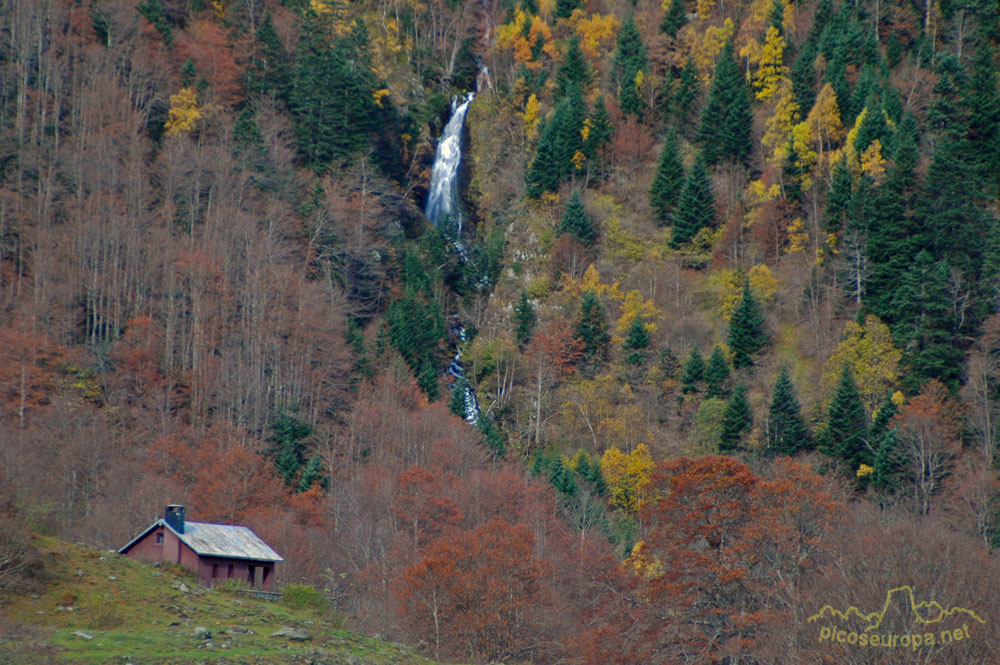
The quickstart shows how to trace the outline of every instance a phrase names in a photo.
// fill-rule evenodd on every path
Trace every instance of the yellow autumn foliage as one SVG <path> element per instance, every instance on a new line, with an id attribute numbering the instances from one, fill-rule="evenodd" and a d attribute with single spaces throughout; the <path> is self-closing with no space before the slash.
<path id="1" fill-rule="evenodd" d="M 783 58 L 786 42 L 778 29 L 773 25 L 768 27 L 758 62 L 758 68 L 753 81 L 757 99 L 763 101 L 772 97 L 777 91 L 788 71 L 788 67 L 784 65 Z"/>
<path id="2" fill-rule="evenodd" d="M 602 15 L 597 12 L 588 16 L 585 12 L 581 12 L 581 16 L 577 17 L 577 10 L 573 11 L 570 21 L 580 39 L 581 50 L 589 57 L 596 59 L 602 58 L 613 50 L 614 39 L 620 26 L 619 22 L 613 14 Z"/>
<path id="3" fill-rule="evenodd" d="M 741 271 L 727 268 L 714 271 L 709 277 L 707 281 L 708 286 L 715 294 L 717 304 L 716 313 L 725 320 L 729 321 L 740 301 L 745 279 L 749 280 L 750 286 L 755 296 L 762 305 L 772 301 L 778 289 L 778 281 L 773 275 L 767 265 L 759 264 L 752 267 L 745 273 Z"/>
<path id="4" fill-rule="evenodd" d="M 655 321 L 662 315 L 662 311 L 655 306 L 651 299 L 644 299 L 637 289 L 627 292 L 621 306 L 621 314 L 616 323 L 616 333 L 618 337 L 622 337 L 631 327 L 636 317 L 641 315 L 644 329 L 650 333 L 655 333 L 657 329 Z"/>
<path id="5" fill-rule="evenodd" d="M 536 136 L 540 122 L 540 103 L 535 93 L 531 93 L 525 104 L 525 109 L 522 115 L 522 119 L 527 136 L 532 139 Z"/>
<path id="6" fill-rule="evenodd" d="M 563 288 L 566 293 L 578 297 L 585 291 L 591 291 L 600 296 L 608 297 L 621 301 L 624 297 L 620 290 L 619 282 L 617 281 L 611 284 L 605 284 L 601 282 L 599 273 L 593 263 L 586 270 L 582 278 L 577 281 L 568 275 L 564 275 Z"/>
<path id="7" fill-rule="evenodd" d="M 866 318 L 863 326 L 852 320 L 846 322 L 843 337 L 824 367 L 821 384 L 825 394 L 832 395 L 846 362 L 851 369 L 865 407 L 869 413 L 873 413 L 893 388 L 899 375 L 899 364 L 903 352 L 894 346 L 890 329 L 877 316 L 869 314 Z"/>
<path id="8" fill-rule="evenodd" d="M 880 140 L 876 138 L 862 153 L 860 160 L 860 166 L 862 173 L 867 174 L 877 184 L 881 182 L 886 170 L 886 161 L 882 155 L 881 144 Z"/>
<path id="9" fill-rule="evenodd" d="M 795 218 L 788 224 L 787 231 L 789 243 L 786 249 L 786 253 L 796 253 L 804 250 L 808 241 L 809 235 L 802 218 Z"/>
<path id="10" fill-rule="evenodd" d="M 788 155 L 788 147 L 789 141 L 793 136 L 793 130 L 800 117 L 798 105 L 796 101 L 791 81 L 787 78 L 782 78 L 776 85 L 775 91 L 777 95 L 773 113 L 765 122 L 766 131 L 761 140 L 762 145 L 771 152 L 771 163 L 776 166 L 781 165 Z"/>
<path id="11" fill-rule="evenodd" d="M 732 37 L 735 31 L 735 25 L 731 18 L 726 18 L 722 26 L 709 26 L 700 34 L 690 25 L 685 27 L 684 37 L 688 52 L 696 65 L 703 84 L 707 87 L 710 83 L 714 72 L 715 60 L 728 39 Z"/>
<path id="12" fill-rule="evenodd" d="M 184 87 L 175 95 L 170 95 L 171 107 L 168 112 L 168 119 L 164 127 L 166 135 L 171 136 L 193 130 L 203 115 L 197 101 L 197 94 L 193 87 Z"/>
<path id="13" fill-rule="evenodd" d="M 648 448 L 645 444 L 639 444 L 629 455 L 613 446 L 607 449 L 601 459 L 601 466 L 608 488 L 610 504 L 628 513 L 635 513 L 645 502 L 647 498 L 646 489 L 655 466 Z"/>

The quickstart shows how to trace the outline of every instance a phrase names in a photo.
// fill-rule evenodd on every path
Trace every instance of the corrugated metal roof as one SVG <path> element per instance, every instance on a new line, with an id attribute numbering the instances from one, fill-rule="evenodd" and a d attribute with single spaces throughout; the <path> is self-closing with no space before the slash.
<path id="1" fill-rule="evenodd" d="M 177 534 L 181 540 L 199 555 L 233 557 L 273 561 L 283 561 L 282 557 L 263 541 L 248 527 L 242 526 L 185 521 L 183 534 Z"/>

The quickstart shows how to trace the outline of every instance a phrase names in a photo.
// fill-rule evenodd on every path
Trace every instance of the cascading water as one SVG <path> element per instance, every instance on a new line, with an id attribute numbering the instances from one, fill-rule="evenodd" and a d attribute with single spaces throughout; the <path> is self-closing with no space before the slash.
<path id="1" fill-rule="evenodd" d="M 439 140 L 431 175 L 431 183 L 425 210 L 426 217 L 436 226 L 450 218 L 455 227 L 454 243 L 461 256 L 465 260 L 465 251 L 462 245 L 461 236 L 463 219 L 459 202 L 459 175 L 462 156 L 461 143 L 465 117 L 475 93 L 468 93 L 464 98 L 454 97 L 452 101 L 452 114 Z M 465 340 L 465 330 L 460 324 L 452 328 L 458 340 L 456 353 L 447 370 L 456 380 L 452 385 L 452 391 L 458 384 L 458 379 L 465 376 L 461 360 L 461 345 Z M 479 421 L 480 409 L 477 398 L 469 383 L 465 381 L 465 420 L 473 425 Z"/>
<path id="2" fill-rule="evenodd" d="M 433 165 L 430 188 L 425 209 L 426 217 L 436 226 L 440 226 L 449 216 L 456 227 L 456 242 L 460 242 L 463 221 L 459 203 L 459 175 L 462 155 L 461 146 L 465 117 L 474 95 L 471 91 L 463 98 L 457 96 L 452 99 L 452 114 L 439 140 Z"/>

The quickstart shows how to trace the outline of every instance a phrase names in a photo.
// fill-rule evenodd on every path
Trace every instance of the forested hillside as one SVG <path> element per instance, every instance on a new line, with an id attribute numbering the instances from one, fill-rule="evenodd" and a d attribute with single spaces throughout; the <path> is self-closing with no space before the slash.
<path id="1" fill-rule="evenodd" d="M 1000 470 L 1000 5 L 990 0 L 11 0 L 0 3 L 0 593 L 39 585 L 31 531 L 109 549 L 121 547 L 172 503 L 184 504 L 191 519 L 249 524 L 282 554 L 281 580 L 324 587 L 353 627 L 416 646 L 443 662 L 706 663 L 1000 663 Z M 894 633 L 938 635 L 908 649 L 863 647 L 823 637 L 815 617 L 825 605 L 888 616 L 888 591 L 905 585 L 918 605 L 897 613 Z M 431 224 L 424 214 L 436 147 L 458 96 L 474 91 L 462 144 L 460 215 Z M 940 644 L 949 613 L 933 607 L 975 611 L 963 640 Z"/>

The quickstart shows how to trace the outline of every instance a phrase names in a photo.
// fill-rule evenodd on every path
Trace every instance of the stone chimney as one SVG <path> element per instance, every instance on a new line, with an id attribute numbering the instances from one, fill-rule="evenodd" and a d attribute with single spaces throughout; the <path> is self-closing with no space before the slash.
<path id="1" fill-rule="evenodd" d="M 179 534 L 183 534 L 185 530 L 185 510 L 184 506 L 178 505 L 167 505 L 165 513 L 165 521 L 171 528 Z"/>

